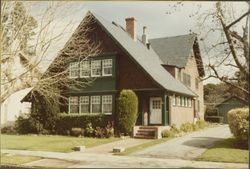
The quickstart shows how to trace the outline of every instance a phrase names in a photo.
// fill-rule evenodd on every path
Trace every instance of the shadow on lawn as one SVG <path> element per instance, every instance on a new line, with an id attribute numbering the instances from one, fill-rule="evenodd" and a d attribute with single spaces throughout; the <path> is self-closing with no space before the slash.
<path id="1" fill-rule="evenodd" d="M 209 148 L 211 147 L 216 143 L 222 142 L 225 139 L 213 137 L 193 137 L 193 139 L 191 140 L 186 141 L 182 143 L 183 145 L 195 147 L 202 148 Z"/>
<path id="2" fill-rule="evenodd" d="M 236 139 L 234 138 L 229 138 L 225 139 L 213 137 L 193 137 L 193 139 L 185 142 L 184 141 L 183 145 L 195 147 L 202 148 L 210 148 L 214 146 L 215 144 L 215 148 L 229 148 L 244 149 L 248 149 L 248 147 L 247 143 L 236 141 Z"/>

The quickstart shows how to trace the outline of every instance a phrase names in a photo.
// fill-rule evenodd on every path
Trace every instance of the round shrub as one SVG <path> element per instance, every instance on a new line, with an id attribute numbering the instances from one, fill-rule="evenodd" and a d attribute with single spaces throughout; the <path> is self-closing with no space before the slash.
<path id="1" fill-rule="evenodd" d="M 186 122 L 188 123 L 183 123 L 180 128 L 181 131 L 186 132 L 192 132 L 193 131 L 193 127 L 192 123 Z"/>
<path id="2" fill-rule="evenodd" d="M 230 129 L 232 133 L 238 141 L 243 141 L 241 142 L 247 143 L 249 135 L 249 108 L 236 108 L 238 109 L 233 109 L 228 112 L 228 121 Z"/>
<path id="3" fill-rule="evenodd" d="M 175 132 L 172 130 L 163 130 L 162 133 L 161 133 L 163 138 L 167 137 L 167 138 L 171 137 L 175 137 Z"/>
<path id="4" fill-rule="evenodd" d="M 203 120 L 198 120 L 196 123 L 196 124 L 200 129 L 204 129 L 206 126 L 206 122 Z"/>
<path id="5" fill-rule="evenodd" d="M 136 122 L 138 109 L 138 99 L 135 93 L 131 90 L 122 90 L 117 100 L 117 111 L 118 125 L 118 129 L 120 133 L 129 134 L 131 133 Z"/>
<path id="6" fill-rule="evenodd" d="M 34 119 L 28 114 L 24 114 L 24 115 L 19 116 L 15 122 L 15 128 L 17 132 L 17 133 L 22 134 L 31 134 L 29 133 L 37 134 L 41 132 L 39 131 L 43 131 L 43 126 Z"/>
<path id="7" fill-rule="evenodd" d="M 72 128 L 70 133 L 71 135 L 77 137 L 85 135 L 84 134 L 84 129 L 80 128 Z"/>

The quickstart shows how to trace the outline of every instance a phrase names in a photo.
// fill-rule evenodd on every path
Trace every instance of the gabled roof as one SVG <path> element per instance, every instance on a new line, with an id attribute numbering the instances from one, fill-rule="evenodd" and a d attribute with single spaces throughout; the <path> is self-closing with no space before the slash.
<path id="1" fill-rule="evenodd" d="M 247 101 L 237 96 L 232 96 L 228 98 L 223 101 L 215 106 L 216 107 L 218 107 L 232 99 L 233 99 L 233 98 L 238 100 L 246 104 L 247 106 L 248 102 Z"/>
<path id="2" fill-rule="evenodd" d="M 150 39 L 149 42 L 154 50 L 158 54 L 165 65 L 169 65 L 174 66 L 181 68 L 186 66 L 188 59 L 193 48 L 194 47 L 195 47 L 196 53 L 195 52 L 196 57 L 196 61 L 197 63 L 200 76 L 204 76 L 204 71 L 203 67 L 202 60 L 199 53 L 200 53 L 199 48 L 195 42 L 197 41 L 197 37 L 196 34 L 186 34 L 188 35 L 183 35 L 171 37 L 159 38 L 154 39 Z"/>
<path id="3" fill-rule="evenodd" d="M 95 14 L 89 12 L 89 14 L 93 15 L 96 20 L 104 29 L 115 41 L 128 54 L 138 65 L 140 65 L 143 70 L 160 86 L 168 91 L 174 92 L 190 96 L 197 96 L 196 94 L 189 89 L 183 84 L 179 81 L 177 80 L 168 72 L 162 67 L 163 62 L 155 52 L 153 49 L 149 49 L 139 41 L 135 42 L 129 35 L 129 34 L 119 27 L 107 21 L 101 17 Z"/>

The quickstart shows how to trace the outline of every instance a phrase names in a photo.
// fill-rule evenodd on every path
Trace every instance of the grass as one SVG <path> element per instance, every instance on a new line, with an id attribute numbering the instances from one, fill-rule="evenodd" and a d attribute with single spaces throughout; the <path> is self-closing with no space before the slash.
<path id="1" fill-rule="evenodd" d="M 33 161 L 35 161 L 41 159 L 40 157 L 28 156 L 19 155 L 1 154 L 1 165 L 19 165 Z"/>
<path id="2" fill-rule="evenodd" d="M 59 136 L 31 135 L 8 135 L 2 134 L 1 137 L 1 149 L 8 149 L 29 150 L 44 151 L 65 152 L 73 152 L 72 148 L 79 145 L 83 145 L 87 148 L 92 147 L 111 142 L 119 140 L 119 138 L 105 138 L 101 139 L 95 138 L 84 138 L 65 136 Z"/>
<path id="3" fill-rule="evenodd" d="M 161 138 L 163 139 L 159 139 L 144 143 L 136 146 L 130 147 L 124 150 L 126 151 L 119 153 L 115 153 L 115 155 L 120 155 L 124 156 L 129 155 L 133 153 L 137 152 L 144 149 L 148 147 L 154 146 L 154 145 L 162 143 L 167 141 L 171 139 L 172 138 Z"/>
<path id="4" fill-rule="evenodd" d="M 248 150 L 235 148 L 235 139 L 233 138 L 229 138 L 217 144 L 213 147 L 204 152 L 201 156 L 197 158 L 197 160 L 206 161 L 223 162 L 242 163 L 248 163 L 249 161 L 249 152 Z"/>

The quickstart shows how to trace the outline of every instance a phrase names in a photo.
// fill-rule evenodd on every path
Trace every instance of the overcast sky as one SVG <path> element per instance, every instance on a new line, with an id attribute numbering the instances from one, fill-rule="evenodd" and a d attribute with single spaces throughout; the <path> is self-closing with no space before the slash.
<path id="1" fill-rule="evenodd" d="M 150 38 L 173 36 L 188 34 L 190 30 L 198 34 L 203 31 L 198 28 L 197 24 L 200 18 L 200 14 L 213 10 L 215 2 L 202 2 L 196 1 L 182 2 L 183 5 L 174 6 L 178 2 L 162 1 L 135 1 L 137 2 L 129 1 L 125 2 L 121 1 L 86 1 L 88 2 L 79 1 L 77 2 L 65 2 L 61 9 L 57 12 L 56 21 L 57 25 L 54 29 L 59 32 L 70 22 L 72 23 L 68 30 L 61 39 L 53 44 L 54 45 L 49 51 L 47 55 L 49 59 L 53 58 L 56 54 L 63 46 L 73 32 L 76 27 L 84 17 L 87 11 L 91 11 L 111 22 L 113 21 L 125 27 L 125 18 L 130 17 L 135 17 L 137 21 L 137 32 L 140 37 L 142 35 L 142 26 L 147 26 L 148 36 Z M 36 16 L 38 16 L 42 10 L 46 8 L 47 2 L 36 2 L 31 8 L 31 13 Z M 242 12 L 246 7 L 245 2 L 233 2 L 233 5 L 237 12 Z M 206 65 L 207 60 L 206 56 L 202 56 Z M 218 37 L 210 37 L 211 41 Z M 203 44 L 200 43 L 201 50 L 203 50 Z M 167 14 L 168 11 L 172 14 Z M 210 80 L 206 82 L 212 82 Z"/>

